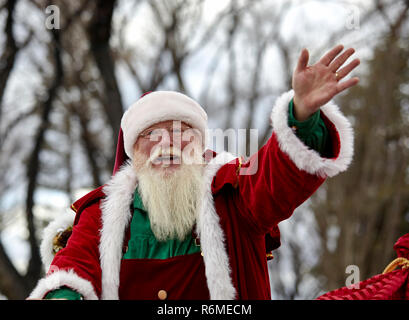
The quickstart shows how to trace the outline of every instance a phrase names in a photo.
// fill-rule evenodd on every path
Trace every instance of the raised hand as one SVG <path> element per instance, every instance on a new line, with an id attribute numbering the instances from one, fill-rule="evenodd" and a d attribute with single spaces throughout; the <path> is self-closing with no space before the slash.
<path id="1" fill-rule="evenodd" d="M 339 93 L 357 84 L 359 80 L 357 76 L 344 81 L 340 81 L 350 73 L 355 68 L 360 64 L 360 59 L 355 59 L 344 67 L 342 67 L 346 61 L 355 51 L 353 48 L 347 49 L 340 55 L 344 48 L 343 45 L 338 45 L 323 56 L 316 64 L 308 67 L 309 54 L 307 49 L 303 49 L 299 58 L 297 66 L 293 74 L 292 84 L 294 91 L 294 115 L 297 120 L 304 121 L 326 103 Z"/>

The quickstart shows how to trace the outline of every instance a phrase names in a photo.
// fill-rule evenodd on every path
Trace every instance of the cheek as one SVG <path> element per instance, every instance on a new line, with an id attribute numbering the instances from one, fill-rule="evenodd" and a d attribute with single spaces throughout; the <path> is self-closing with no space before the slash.
<path id="1" fill-rule="evenodd" d="M 149 158 L 150 154 L 150 150 L 146 143 L 136 143 L 134 147 L 134 152 L 132 161 L 134 166 L 137 170 L 141 169 L 146 163 Z"/>
<path id="2" fill-rule="evenodd" d="M 148 157 L 150 154 L 151 149 L 154 144 L 148 140 L 145 140 L 141 139 L 139 140 L 138 140 L 134 147 L 134 152 L 146 157 Z"/>
<path id="3" fill-rule="evenodd" d="M 191 159 L 189 160 L 196 159 L 201 159 L 204 151 L 202 145 L 201 140 L 200 142 L 196 141 L 191 141 L 193 142 L 186 142 L 182 144 L 181 150 L 185 157 L 188 157 L 185 159 Z"/>
<path id="4" fill-rule="evenodd" d="M 190 148 L 201 148 L 202 142 L 201 136 L 202 135 L 194 133 L 196 134 L 189 133 L 189 134 L 183 137 L 182 136 L 181 145 L 181 149 L 183 150 L 186 146 L 190 146 Z"/>
<path id="5" fill-rule="evenodd" d="M 182 141 L 181 144 L 181 150 L 182 150 L 187 146 L 192 143 L 189 141 Z"/>

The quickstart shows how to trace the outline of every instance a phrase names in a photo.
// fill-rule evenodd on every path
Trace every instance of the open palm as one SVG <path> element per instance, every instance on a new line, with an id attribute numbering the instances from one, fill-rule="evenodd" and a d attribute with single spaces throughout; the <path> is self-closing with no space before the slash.
<path id="1" fill-rule="evenodd" d="M 339 81 L 345 77 L 356 67 L 360 64 L 359 59 L 355 59 L 345 66 L 341 68 L 349 57 L 356 51 L 352 48 L 346 50 L 341 54 L 344 47 L 339 44 L 327 53 L 314 65 L 308 67 L 309 54 L 307 50 L 303 49 L 299 58 L 297 66 L 293 74 L 292 84 L 294 91 L 295 116 L 298 120 L 302 121 L 306 119 L 336 95 L 341 92 L 355 85 L 359 82 L 358 78 L 354 77 L 344 81 Z"/>

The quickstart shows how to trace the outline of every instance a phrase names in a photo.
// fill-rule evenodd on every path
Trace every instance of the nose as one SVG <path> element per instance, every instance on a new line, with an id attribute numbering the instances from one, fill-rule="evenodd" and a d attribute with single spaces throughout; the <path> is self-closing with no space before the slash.
<path id="1" fill-rule="evenodd" d="M 160 140 L 158 144 L 162 147 L 180 146 L 180 135 L 171 131 L 167 130 L 163 130 Z"/>
<path id="2" fill-rule="evenodd" d="M 172 140 L 171 136 L 167 130 L 162 130 L 160 134 L 160 135 L 157 140 L 159 140 L 156 144 L 161 147 L 164 148 L 171 146 L 172 144 L 173 138 Z"/>

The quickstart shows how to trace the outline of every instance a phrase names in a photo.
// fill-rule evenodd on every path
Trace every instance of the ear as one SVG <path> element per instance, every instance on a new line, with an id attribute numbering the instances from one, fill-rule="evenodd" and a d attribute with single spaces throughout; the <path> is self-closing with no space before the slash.
<path id="1" fill-rule="evenodd" d="M 138 145 L 139 137 L 133 146 L 133 152 L 132 156 L 134 156 L 131 158 L 135 159 L 136 156 L 139 151 L 139 143 Z"/>

